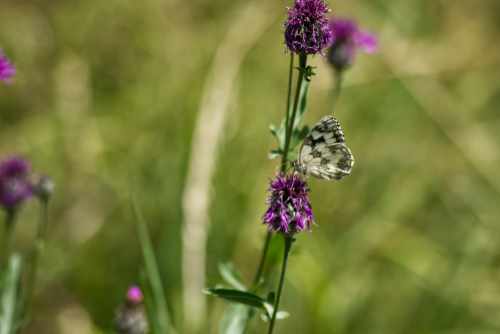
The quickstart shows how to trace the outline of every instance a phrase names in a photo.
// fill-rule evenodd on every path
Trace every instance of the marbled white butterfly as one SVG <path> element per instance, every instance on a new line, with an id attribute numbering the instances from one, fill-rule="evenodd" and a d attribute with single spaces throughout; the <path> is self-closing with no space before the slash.
<path id="1" fill-rule="evenodd" d="M 318 178 L 328 180 L 338 180 L 350 174 L 354 163 L 354 158 L 350 150 L 346 145 L 343 131 L 337 119 L 332 116 L 325 116 L 314 126 L 304 140 L 299 152 L 299 156 L 298 161 L 294 162 L 294 166 L 297 171 L 306 175 L 311 175 Z"/>

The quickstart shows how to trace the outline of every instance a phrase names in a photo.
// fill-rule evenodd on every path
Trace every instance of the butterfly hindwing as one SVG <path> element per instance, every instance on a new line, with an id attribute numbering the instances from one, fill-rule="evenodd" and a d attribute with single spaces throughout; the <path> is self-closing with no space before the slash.
<path id="1" fill-rule="evenodd" d="M 353 155 L 345 143 L 344 134 L 338 121 L 333 116 L 326 116 L 319 121 L 305 138 L 299 153 L 298 169 L 305 174 L 311 175 L 326 180 L 338 180 L 345 176 L 350 174 L 354 161 Z"/>

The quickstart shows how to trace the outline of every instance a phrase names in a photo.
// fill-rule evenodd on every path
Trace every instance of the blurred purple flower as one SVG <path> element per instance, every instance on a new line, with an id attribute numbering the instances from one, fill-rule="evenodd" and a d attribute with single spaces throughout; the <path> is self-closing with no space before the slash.
<path id="1" fill-rule="evenodd" d="M 357 51 L 361 50 L 367 53 L 373 53 L 377 51 L 378 43 L 376 36 L 365 31 L 361 31 L 355 21 L 347 19 L 333 18 L 330 22 L 330 26 L 333 31 L 334 37 L 334 41 L 328 52 L 328 61 L 338 70 L 342 70 L 352 65 L 355 59 Z"/>
<path id="2" fill-rule="evenodd" d="M 296 173 L 286 175 L 280 174 L 270 183 L 268 203 L 269 207 L 264 215 L 263 220 L 268 226 L 270 230 L 290 235 L 310 228 L 314 218 L 313 217 L 312 208 L 308 197 L 309 189 L 306 182 L 301 178 L 300 174 Z"/>
<path id="3" fill-rule="evenodd" d="M 14 66 L 12 65 L 7 57 L 3 55 L 2 51 L 0 49 L 0 81 L 2 81 L 6 83 L 10 83 L 11 82 L 11 78 L 15 75 L 16 71 Z"/>
<path id="4" fill-rule="evenodd" d="M 134 286 L 130 286 L 127 292 L 127 297 L 126 299 L 128 303 L 133 304 L 141 304 L 143 301 L 143 294 L 140 288 L 140 287 L 133 285 Z"/>
<path id="5" fill-rule="evenodd" d="M 333 40 L 333 33 L 327 19 L 326 15 L 330 10 L 324 0 L 296 0 L 294 6 L 288 10 L 288 18 L 285 24 L 285 43 L 290 51 L 299 54 L 314 54 L 321 53 L 323 49 L 329 46 Z"/>
<path id="6" fill-rule="evenodd" d="M 123 304 L 117 309 L 115 317 L 115 324 L 117 333 L 122 334 L 145 334 L 149 332 L 149 326 L 143 302 L 143 294 L 141 290 L 138 286 L 130 286 L 127 292 L 125 304 Z"/>
<path id="7" fill-rule="evenodd" d="M 29 163 L 24 159 L 17 157 L 12 157 L 0 162 L 0 205 L 9 211 L 13 210 L 23 202 L 32 196 L 33 192 L 33 187 L 29 179 L 30 169 Z"/>

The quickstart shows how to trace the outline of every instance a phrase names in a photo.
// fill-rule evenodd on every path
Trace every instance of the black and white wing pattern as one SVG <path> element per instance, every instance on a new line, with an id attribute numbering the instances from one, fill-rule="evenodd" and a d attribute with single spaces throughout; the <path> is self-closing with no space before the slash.
<path id="1" fill-rule="evenodd" d="M 345 143 L 344 133 L 337 119 L 332 116 L 325 116 L 316 124 L 305 138 L 300 150 L 298 160 L 295 166 L 298 171 L 304 174 L 327 180 L 340 180 L 345 176 L 350 175 L 354 162 L 354 158 L 350 150 Z"/>

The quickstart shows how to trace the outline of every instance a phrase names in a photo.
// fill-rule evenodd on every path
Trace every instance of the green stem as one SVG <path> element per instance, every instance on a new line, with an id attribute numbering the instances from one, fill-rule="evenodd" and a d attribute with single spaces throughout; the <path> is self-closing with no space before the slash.
<path id="1" fill-rule="evenodd" d="M 288 236 L 284 236 L 285 245 L 284 250 L 284 256 L 281 271 L 278 289 L 272 316 L 269 327 L 268 334 L 272 334 L 273 333 L 276 317 L 279 307 L 285 277 L 288 260 L 288 258 L 293 241 L 293 238 Z"/>
<path id="2" fill-rule="evenodd" d="M 16 214 L 16 210 L 7 210 L 5 218 L 5 225 L 3 245 L 2 262 L 3 265 L 6 266 L 9 260 L 10 255 L 13 247 L 14 239 L 14 230 Z"/>
<path id="3" fill-rule="evenodd" d="M 291 53 L 290 58 L 288 79 L 287 98 L 286 102 L 285 119 L 285 131 L 286 129 L 285 138 L 291 137 L 288 135 L 288 131 L 290 119 L 290 110 L 292 91 L 293 75 L 294 57 L 294 53 Z M 254 288 L 258 285 L 260 281 L 263 274 L 265 262 L 269 248 L 272 237 L 272 232 L 268 231 L 266 235 L 265 241 L 258 267 L 256 274 L 254 277 L 253 284 Z M 288 147 L 282 157 L 281 166 L 281 173 L 286 171 L 287 158 L 288 152 L 287 153 Z M 300 84 L 297 88 L 296 99 L 300 89 Z M 294 120 L 295 116 L 292 116 L 292 125 Z M 299 85 L 302 81 L 302 79 L 299 79 Z M 294 109 L 296 108 L 297 102 L 294 105 Z M 295 115 L 295 112 L 292 114 Z"/>
<path id="4" fill-rule="evenodd" d="M 2 290 L 1 301 L 0 299 L 2 314 L 2 318 L 0 324 L 0 334 L 14 334 L 17 330 L 17 325 L 16 321 L 17 311 L 16 313 L 19 287 L 21 276 L 21 264 L 22 266 L 21 257 L 17 254 L 12 254 L 8 261 L 8 265 L 5 269 L 4 276 L 5 274 Z"/>
<path id="5" fill-rule="evenodd" d="M 294 100 L 292 113 L 290 114 L 291 97 L 293 78 L 294 54 L 291 52 L 290 60 L 288 82 L 287 103 L 285 117 L 285 144 L 280 169 L 282 173 L 286 171 L 291 140 L 293 128 L 297 111 L 302 83 L 305 78 L 305 73 L 307 65 L 307 55 L 303 54 L 299 55 L 299 73 Z M 262 274 L 263 276 L 265 262 L 271 242 L 273 234 L 270 230 L 266 235 L 265 241 L 258 267 L 256 274 L 253 281 L 253 288 L 256 289 L 261 280 Z M 250 311 L 249 319 L 254 314 Z"/>
<path id="6" fill-rule="evenodd" d="M 294 101 L 292 114 L 290 120 L 289 118 L 288 126 L 286 130 L 285 139 L 285 143 L 283 155 L 282 165 L 282 169 L 286 169 L 286 164 L 287 164 L 290 145 L 295 119 L 297 112 L 300 94 L 300 90 L 304 79 L 307 65 L 307 54 L 300 54 L 299 57 L 299 76 L 298 76 L 296 89 Z"/>
<path id="7" fill-rule="evenodd" d="M 335 73 L 335 81 L 333 93 L 332 113 L 332 116 L 335 112 L 336 106 L 340 96 L 342 87 L 343 79 L 343 71 L 341 70 L 336 70 Z"/>
<path id="8" fill-rule="evenodd" d="M 287 131 L 288 131 L 290 114 L 291 95 L 292 89 L 293 75 L 294 53 L 291 53 L 290 60 L 289 73 L 288 80 L 288 84 L 287 101 L 285 119 L 285 131 Z M 282 156 L 281 167 L 281 172 L 285 172 L 286 168 L 286 160 L 285 155 Z M 285 139 L 287 135 L 287 132 L 285 134 Z"/>
<path id="9" fill-rule="evenodd" d="M 28 318 L 30 314 L 31 305 L 34 293 L 38 268 L 39 260 L 41 254 L 45 246 L 46 233 L 48 225 L 48 200 L 40 200 L 40 215 L 38 224 L 37 229 L 37 233 L 35 238 L 35 242 L 31 257 L 31 266 L 30 266 L 27 278 L 24 302 L 24 307 L 25 317 Z"/>

